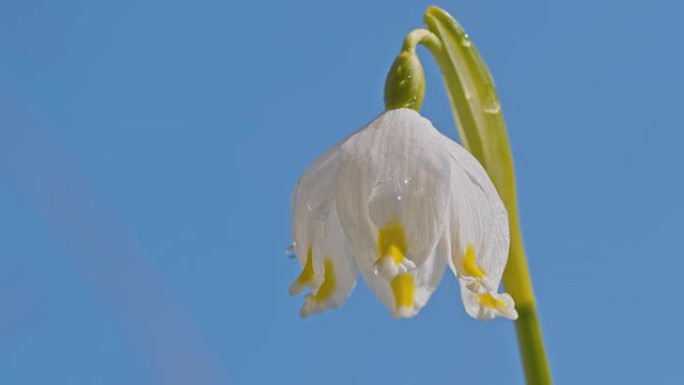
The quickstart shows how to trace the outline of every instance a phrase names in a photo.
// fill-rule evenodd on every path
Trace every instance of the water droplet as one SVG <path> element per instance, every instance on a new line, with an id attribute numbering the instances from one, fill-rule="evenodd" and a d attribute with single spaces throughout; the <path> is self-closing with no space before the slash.
<path id="1" fill-rule="evenodd" d="M 375 275 L 379 275 L 379 268 L 377 264 L 374 264 L 373 267 L 373 272 Z"/>
<path id="2" fill-rule="evenodd" d="M 293 243 L 293 244 L 286 247 L 285 254 L 288 259 L 296 259 L 297 257 L 296 253 L 295 252 L 295 247 L 296 243 Z"/>
<path id="3" fill-rule="evenodd" d="M 501 108 L 500 104 L 499 103 L 496 99 L 497 98 L 491 98 L 484 104 L 483 109 L 485 113 L 492 114 L 496 114 L 500 112 Z"/>
<path id="4" fill-rule="evenodd" d="M 397 200 L 402 200 L 402 196 L 398 195 L 397 198 Z"/>
<path id="5" fill-rule="evenodd" d="M 469 47 L 473 44 L 472 43 L 468 35 L 469 34 L 464 34 L 462 40 L 461 39 L 461 44 L 465 47 Z"/>
<path id="6" fill-rule="evenodd" d="M 411 178 L 405 178 L 404 180 L 404 184 L 408 184 L 409 182 L 410 180 L 411 182 Z"/>

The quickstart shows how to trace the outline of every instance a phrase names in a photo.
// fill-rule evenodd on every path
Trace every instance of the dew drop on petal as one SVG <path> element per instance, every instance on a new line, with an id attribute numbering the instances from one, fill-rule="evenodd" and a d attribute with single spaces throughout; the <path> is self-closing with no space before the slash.
<path id="1" fill-rule="evenodd" d="M 297 257 L 295 250 L 296 243 L 294 243 L 286 247 L 285 254 L 285 256 L 289 259 L 296 259 Z"/>

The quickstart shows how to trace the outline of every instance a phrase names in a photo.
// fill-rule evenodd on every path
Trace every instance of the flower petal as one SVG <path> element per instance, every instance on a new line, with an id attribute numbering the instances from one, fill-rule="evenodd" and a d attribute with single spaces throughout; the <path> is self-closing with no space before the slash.
<path id="1" fill-rule="evenodd" d="M 500 197 L 486 172 L 471 154 L 454 142 L 448 141 L 446 145 L 452 157 L 452 200 L 450 224 L 452 253 L 450 266 L 458 277 L 465 279 L 467 287 L 472 291 L 485 292 L 497 290 L 508 258 L 510 238 L 507 212 Z"/>
<path id="2" fill-rule="evenodd" d="M 302 317 L 340 306 L 355 286 L 357 271 L 354 259 L 338 218 L 334 203 L 334 193 L 339 163 L 339 144 L 330 149 L 313 163 L 300 179 L 293 194 L 292 234 L 298 259 L 303 268 L 301 275 L 293 283 L 290 288 L 290 295 L 299 294 L 306 286 L 313 290 L 307 297 L 300 313 Z"/>
<path id="3" fill-rule="evenodd" d="M 460 279 L 462 298 L 466 312 L 472 317 L 481 320 L 490 320 L 498 316 L 504 317 L 513 320 L 518 319 L 518 314 L 515 308 L 514 302 L 511 296 L 506 293 L 499 294 L 494 291 L 482 293 L 475 293 L 468 289 L 466 281 Z"/>
<path id="4" fill-rule="evenodd" d="M 407 109 L 396 109 L 384 113 L 375 120 L 344 142 L 341 148 L 342 159 L 337 181 L 336 204 L 341 223 L 359 263 L 367 267 L 377 264 L 381 273 L 389 278 L 404 273 L 425 262 L 433 251 L 444 228 L 449 200 L 449 177 L 451 160 L 441 144 L 441 136 L 428 120 L 421 117 L 417 112 Z M 389 245 L 402 252 L 395 252 Z"/>
<path id="5" fill-rule="evenodd" d="M 313 257 L 323 259 L 323 280 L 313 293 L 308 295 L 300 313 L 302 317 L 341 306 L 354 288 L 358 273 L 353 255 L 344 234 L 335 210 L 332 210 L 323 226 L 322 234 L 315 239 L 313 249 L 319 252 Z"/>
<path id="6" fill-rule="evenodd" d="M 293 193 L 292 202 L 292 236 L 295 252 L 300 263 L 304 269 L 298 280 L 294 282 L 290 289 L 291 294 L 298 294 L 307 286 L 314 290 L 323 280 L 324 263 L 322 258 L 313 258 L 314 253 L 319 256 L 321 250 L 313 250 L 315 237 L 320 237 L 322 232 L 325 228 L 324 224 L 334 207 L 334 201 L 333 197 L 337 172 L 339 164 L 339 144 L 331 148 L 318 158 L 314 162 L 299 179 Z"/>
<path id="7" fill-rule="evenodd" d="M 392 315 L 398 318 L 409 318 L 415 316 L 427 303 L 432 294 L 441 281 L 448 258 L 448 247 L 447 240 L 444 236 L 436 248 L 422 264 L 410 272 L 402 273 L 390 278 L 381 275 L 366 267 L 361 267 L 361 271 L 365 281 L 378 298 L 389 308 Z"/>

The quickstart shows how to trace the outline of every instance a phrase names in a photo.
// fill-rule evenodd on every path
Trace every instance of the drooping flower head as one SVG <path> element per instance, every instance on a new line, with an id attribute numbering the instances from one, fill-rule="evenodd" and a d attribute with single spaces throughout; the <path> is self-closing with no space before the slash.
<path id="1" fill-rule="evenodd" d="M 292 295 L 298 294 L 308 287 L 311 291 L 300 313 L 304 316 L 340 306 L 352 290 L 359 271 L 370 288 L 396 317 L 413 317 L 425 305 L 442 278 L 445 268 L 448 264 L 460 283 L 463 303 L 467 314 L 479 319 L 491 319 L 498 315 L 515 320 L 517 316 L 511 296 L 497 293 L 508 256 L 509 236 L 507 213 L 501 200 L 485 171 L 471 154 L 435 129 L 431 123 L 412 109 L 396 108 L 385 112 L 367 126 L 331 148 L 314 162 L 299 180 L 293 194 L 292 231 L 296 254 L 304 270 L 289 289 Z"/>

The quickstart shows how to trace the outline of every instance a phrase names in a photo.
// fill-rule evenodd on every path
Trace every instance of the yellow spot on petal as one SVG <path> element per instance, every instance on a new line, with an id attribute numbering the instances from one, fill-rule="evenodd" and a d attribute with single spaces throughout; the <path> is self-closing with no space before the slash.
<path id="1" fill-rule="evenodd" d="M 378 246 L 378 254 L 381 259 L 386 258 L 390 258 L 394 263 L 399 264 L 402 262 L 405 257 L 407 245 L 405 234 L 401 224 L 395 221 L 392 221 L 382 228 L 379 229 L 377 244 Z"/>
<path id="2" fill-rule="evenodd" d="M 307 259 L 304 267 L 300 275 L 297 279 L 296 282 L 302 285 L 306 285 L 314 279 L 315 273 L 313 263 L 312 249 L 313 248 L 309 247 L 307 253 Z"/>
<path id="3" fill-rule="evenodd" d="M 496 298 L 489 292 L 477 295 L 478 300 L 482 305 L 490 308 L 499 309 L 506 308 L 507 306 L 506 302 L 502 300 Z"/>
<path id="4" fill-rule="evenodd" d="M 413 307 L 415 287 L 414 278 L 408 273 L 404 273 L 396 276 L 391 280 L 391 286 L 395 300 L 396 308 L 404 307 L 411 308 Z"/>
<path id="5" fill-rule="evenodd" d="M 397 264 L 399 264 L 403 261 L 404 257 L 404 253 L 397 246 L 393 245 L 392 245 L 388 248 L 387 253 L 384 257 L 393 259 L 391 260 Z"/>
<path id="6" fill-rule="evenodd" d="M 329 258 L 325 258 L 324 263 L 325 272 L 324 273 L 324 280 L 317 292 L 313 295 L 311 299 L 315 302 L 320 303 L 325 301 L 329 299 L 333 294 L 336 288 L 336 277 L 334 269 L 334 265 L 333 261 Z"/>
<path id="7" fill-rule="evenodd" d="M 476 264 L 476 255 L 475 250 L 472 244 L 468 244 L 463 258 L 463 269 L 464 275 L 469 276 L 476 278 L 484 278 L 485 274 L 484 270 Z"/>

